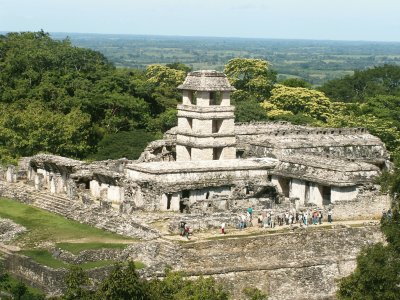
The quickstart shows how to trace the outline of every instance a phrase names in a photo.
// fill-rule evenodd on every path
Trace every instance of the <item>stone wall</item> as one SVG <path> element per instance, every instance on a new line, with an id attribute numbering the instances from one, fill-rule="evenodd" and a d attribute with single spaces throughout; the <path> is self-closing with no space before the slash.
<path id="1" fill-rule="evenodd" d="M 387 211 L 391 207 L 390 203 L 391 203 L 390 197 L 387 195 L 377 195 L 379 194 L 368 192 L 370 193 L 364 193 L 360 195 L 354 200 L 337 202 L 332 205 L 333 211 L 333 219 L 348 219 L 352 220 L 359 219 L 365 219 L 365 216 L 369 216 L 370 218 L 374 218 L 379 219 L 382 215 L 383 210 Z"/>
<path id="2" fill-rule="evenodd" d="M 55 269 L 38 264 L 30 258 L 23 255 L 13 254 L 12 255 L 8 255 L 4 262 L 7 271 L 16 277 L 32 286 L 42 290 L 51 296 L 56 296 L 62 294 L 65 290 L 65 277 L 68 273 L 68 270 L 63 268 Z M 105 267 L 93 269 L 87 272 L 93 286 L 97 286 L 109 273 L 113 266 Z"/>
<path id="3" fill-rule="evenodd" d="M 361 248 L 368 245 L 384 241 L 378 226 L 367 226 L 362 228 L 345 228 L 339 227 L 332 229 L 298 229 L 290 233 L 248 237 L 214 240 L 183 244 L 183 256 L 177 267 L 192 276 L 211 275 L 221 280 L 234 295 L 234 299 L 238 299 L 243 288 L 250 286 L 256 287 L 269 294 L 271 300 L 289 299 L 333 299 L 336 289 L 336 280 L 351 273 L 355 267 L 355 259 Z"/>

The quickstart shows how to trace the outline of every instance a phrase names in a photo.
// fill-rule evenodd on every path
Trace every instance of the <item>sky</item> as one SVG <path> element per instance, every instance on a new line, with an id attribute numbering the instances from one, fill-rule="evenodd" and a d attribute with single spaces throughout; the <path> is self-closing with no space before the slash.
<path id="1" fill-rule="evenodd" d="M 400 41 L 400 0 L 394 0 L 242 0 L 86 0 L 0 0 L 0 31 L 37 31 L 42 29 L 46 32 L 129 34 L 187 36 L 203 36 L 293 39 L 390 41 Z"/>

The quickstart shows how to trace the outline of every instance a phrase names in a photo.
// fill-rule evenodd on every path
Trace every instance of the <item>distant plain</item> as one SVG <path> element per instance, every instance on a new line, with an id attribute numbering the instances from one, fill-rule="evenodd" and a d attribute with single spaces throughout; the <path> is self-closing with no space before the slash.
<path id="1" fill-rule="evenodd" d="M 68 36 L 74 45 L 93 49 L 101 52 L 118 67 L 137 68 L 142 69 L 151 64 L 165 64 L 179 62 L 186 64 L 195 70 L 202 69 L 214 69 L 222 71 L 225 64 L 234 57 L 248 57 L 264 59 L 271 63 L 273 69 L 277 71 L 280 79 L 284 79 L 292 77 L 300 77 L 316 86 L 320 85 L 329 80 L 352 74 L 354 70 L 362 70 L 374 66 L 386 64 L 393 64 L 400 65 L 400 42 L 342 41 L 314 40 L 252 39 L 236 38 L 194 37 L 166 36 L 116 35 L 65 33 L 52 33 L 53 38 L 62 39 Z"/>

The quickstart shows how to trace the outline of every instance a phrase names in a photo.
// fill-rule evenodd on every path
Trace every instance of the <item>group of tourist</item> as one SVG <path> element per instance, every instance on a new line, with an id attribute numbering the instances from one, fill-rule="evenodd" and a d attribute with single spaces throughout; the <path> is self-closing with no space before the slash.
<path id="1" fill-rule="evenodd" d="M 292 226 L 293 224 L 297 224 L 301 226 L 316 225 L 321 225 L 323 221 L 324 215 L 324 211 L 318 207 L 313 209 L 309 208 L 301 211 L 291 210 L 283 211 L 276 211 L 272 209 L 266 209 L 260 212 L 257 218 L 257 223 L 259 227 L 266 228 L 273 228 L 276 226 L 280 226 L 287 225 Z M 253 216 L 253 212 L 252 208 L 249 208 L 246 213 L 239 216 L 238 227 L 240 229 L 242 229 L 252 225 Z M 332 216 L 334 214 L 330 208 L 327 213 L 327 219 L 329 223 L 333 222 Z"/>
<path id="2" fill-rule="evenodd" d="M 290 226 L 297 224 L 301 227 L 304 226 L 306 227 L 310 225 L 322 225 L 324 218 L 324 210 L 319 208 L 308 208 L 300 211 L 292 210 L 280 211 L 276 211 L 272 209 L 265 209 L 261 211 L 257 218 L 257 223 L 260 228 L 274 228 L 277 226 L 282 226 L 286 225 Z M 243 229 L 250 226 L 253 226 L 253 210 L 250 206 L 245 212 L 239 215 L 237 227 L 239 229 Z M 187 223 L 183 221 L 180 221 L 179 228 L 180 235 L 189 239 L 189 235 L 192 233 Z M 329 223 L 333 223 L 333 214 L 332 209 L 328 209 L 327 214 L 327 220 Z M 220 229 L 222 234 L 226 234 L 226 223 L 222 221 Z M 384 217 L 388 217 L 391 212 L 386 210 L 383 214 Z"/>

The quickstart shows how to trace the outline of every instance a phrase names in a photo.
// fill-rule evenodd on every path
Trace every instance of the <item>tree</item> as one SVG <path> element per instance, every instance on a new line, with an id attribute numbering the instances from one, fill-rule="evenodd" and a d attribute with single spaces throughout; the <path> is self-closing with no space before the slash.
<path id="1" fill-rule="evenodd" d="M 310 89 L 311 88 L 311 84 L 302 79 L 298 78 L 289 78 L 279 82 L 282 85 L 290 87 L 297 87 L 306 88 Z"/>
<path id="2" fill-rule="evenodd" d="M 128 159 L 138 159 L 141 154 L 148 143 L 161 137 L 160 135 L 147 131 L 143 129 L 136 129 L 131 131 L 123 131 L 113 134 L 109 134 L 105 135 L 103 139 L 99 143 L 97 152 L 87 157 L 88 159 L 95 160 L 118 159 L 124 157 Z"/>
<path id="3" fill-rule="evenodd" d="M 147 284 L 144 280 L 140 279 L 139 275 L 137 274 L 135 266 L 133 262 L 129 262 L 127 267 L 124 267 L 120 264 L 116 264 L 113 271 L 110 274 L 102 283 L 99 288 L 96 294 L 96 299 L 107 299 L 111 300 L 118 299 L 122 300 L 124 299 L 129 300 L 133 299 L 138 300 L 143 300 L 150 299 L 148 293 Z"/>
<path id="4" fill-rule="evenodd" d="M 249 58 L 235 58 L 228 61 L 224 68 L 224 72 L 227 76 L 231 84 L 238 90 L 231 95 L 234 101 L 246 100 L 250 97 L 254 97 L 259 101 L 269 98 L 271 90 L 276 81 L 276 72 L 270 69 L 270 63 L 264 60 Z"/>
<path id="5" fill-rule="evenodd" d="M 147 130 L 151 131 L 152 132 L 160 132 L 162 133 L 177 125 L 178 119 L 177 115 L 177 111 L 175 108 L 171 108 L 161 113 L 155 118 L 149 121 L 148 124 Z"/>
<path id="6" fill-rule="evenodd" d="M 0 260 L 0 291 L 4 290 L 8 290 L 10 286 L 10 281 L 9 283 L 10 278 L 9 274 L 6 271 L 3 260 Z"/>
<path id="7" fill-rule="evenodd" d="M 253 287 L 248 287 L 243 290 L 243 294 L 245 295 L 247 299 L 252 300 L 267 300 L 268 298 L 267 294 L 266 294 L 262 292 L 258 289 Z"/>
<path id="8" fill-rule="evenodd" d="M 175 108 L 181 96 L 180 92 L 175 88 L 184 81 L 187 72 L 171 68 L 161 65 L 149 65 L 146 70 L 146 75 L 148 87 L 152 92 L 151 93 L 152 97 L 155 101 L 153 105 L 153 112 L 159 113 L 164 111 L 169 108 Z"/>
<path id="9" fill-rule="evenodd" d="M 336 101 L 351 102 L 364 102 L 366 98 L 378 95 L 400 95 L 400 66 L 387 64 L 383 66 L 379 66 L 365 70 L 356 70 L 353 75 L 349 75 L 342 78 L 329 81 L 319 88 L 327 95 L 327 96 Z"/>
<path id="10" fill-rule="evenodd" d="M 87 141 L 90 133 L 90 116 L 75 108 L 65 115 L 61 113 L 54 112 L 46 109 L 42 103 L 37 101 L 33 101 L 27 104 L 25 102 L 15 103 L 8 105 L 3 105 L 0 114 L 0 146 L 6 157 L 15 158 L 19 155 L 25 156 L 29 156 L 41 151 L 67 156 L 77 157 L 81 157 L 90 151 L 90 146 Z"/>
<path id="11" fill-rule="evenodd" d="M 92 298 L 91 295 L 92 294 L 87 288 L 90 282 L 87 273 L 83 271 L 82 267 L 76 266 L 71 266 L 69 272 L 66 277 L 65 281 L 67 288 L 65 293 L 62 298 L 66 300 L 87 300 Z"/>
<path id="12" fill-rule="evenodd" d="M 400 151 L 400 133 L 397 126 L 392 120 L 388 119 L 381 119 L 371 114 L 360 114 L 356 111 L 346 110 L 348 111 L 339 111 L 335 114 L 330 114 L 328 118 L 327 122 L 325 126 L 332 127 L 362 127 L 368 129 L 369 132 L 379 137 L 385 144 L 389 151 L 398 152 Z"/>
<path id="13" fill-rule="evenodd" d="M 163 67 L 159 69 L 152 67 L 146 71 L 138 70 L 116 69 L 101 53 L 88 49 L 73 47 L 68 39 L 61 41 L 53 40 L 48 33 L 39 32 L 10 33 L 0 37 L 0 160 L 10 162 L 17 160 L 19 156 L 36 154 L 38 152 L 50 152 L 61 155 L 82 158 L 95 151 L 97 144 L 105 134 L 147 128 L 152 118 L 165 111 L 165 107 L 175 107 L 179 96 L 175 88 L 183 78 L 185 72 L 179 69 L 182 65 L 176 64 L 174 69 Z M 180 74 L 180 80 L 171 76 Z"/>
<path id="14" fill-rule="evenodd" d="M 238 122 L 264 121 L 269 119 L 268 118 L 266 114 L 264 109 L 261 107 L 260 103 L 254 100 L 250 99 L 251 100 L 237 102 L 235 106 L 235 121 Z"/>
<path id="15" fill-rule="evenodd" d="M 325 122 L 327 119 L 331 111 L 331 101 L 321 92 L 309 89 L 297 87 L 289 87 L 277 84 L 271 92 L 271 97 L 260 105 L 266 110 L 268 117 L 277 118 L 281 115 L 286 115 L 290 114 L 295 115 L 300 113 L 319 121 Z"/>
<path id="16" fill-rule="evenodd" d="M 372 299 L 393 300 L 397 299 L 400 293 L 399 280 L 399 272 L 400 268 L 399 259 L 399 253 L 395 253 L 392 248 L 379 244 L 372 246 L 361 251 L 357 258 L 357 267 L 354 273 L 340 281 L 339 289 L 337 295 L 339 299 L 346 300 L 365 300 Z"/>
<path id="17" fill-rule="evenodd" d="M 211 277 L 206 278 L 200 277 L 194 280 L 190 280 L 184 277 L 184 272 L 172 272 L 171 270 L 167 270 L 164 280 L 153 279 L 150 282 L 151 299 L 176 300 L 227 300 L 229 296 L 229 293 L 225 291 L 222 285 L 216 283 L 215 279 Z"/>
<path id="18" fill-rule="evenodd" d="M 165 64 L 167 65 L 165 66 L 172 69 L 184 71 L 186 73 L 191 72 L 192 70 L 192 68 L 182 63 L 176 62 L 174 63 Z"/>
<path id="19" fill-rule="evenodd" d="M 387 214 L 381 221 L 381 229 L 386 238 L 387 243 L 385 246 L 381 243 L 363 249 L 357 258 L 357 266 L 354 273 L 342 279 L 339 283 L 339 288 L 337 294 L 338 298 L 344 300 L 372 299 L 393 300 L 398 299 L 400 292 L 400 164 L 397 155 L 393 172 L 388 172 L 383 174 L 379 181 L 382 185 L 383 190 L 389 192 L 392 198 L 392 215 Z"/>

